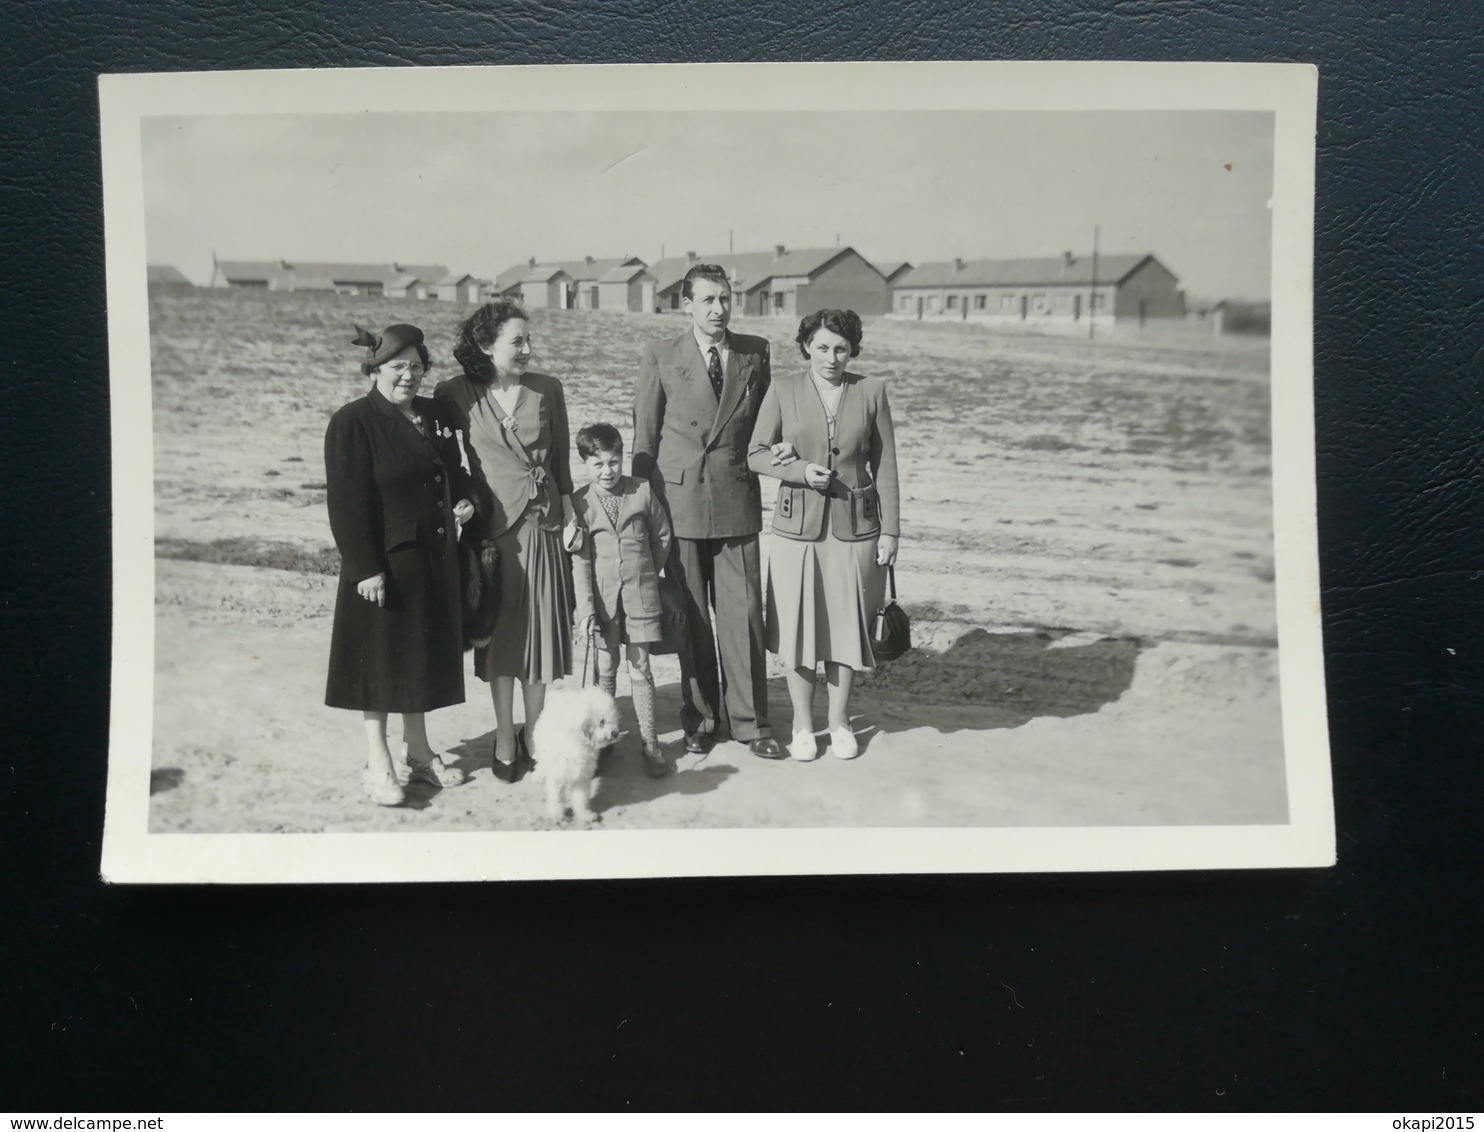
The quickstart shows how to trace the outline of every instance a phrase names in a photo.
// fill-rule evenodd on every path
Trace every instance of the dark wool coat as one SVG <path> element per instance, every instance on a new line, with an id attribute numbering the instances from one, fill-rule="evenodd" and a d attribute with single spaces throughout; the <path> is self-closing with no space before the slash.
<path id="1" fill-rule="evenodd" d="M 331 530 L 342 560 L 331 643 L 326 702 L 331 707 L 388 712 L 423 712 L 464 701 L 457 529 L 451 507 L 462 498 L 473 498 L 452 422 L 432 399 L 418 397 L 413 405 L 426 424 L 422 433 L 374 388 L 367 395 L 340 408 L 329 421 L 325 443 L 327 498 Z M 379 573 L 386 575 L 386 604 L 382 608 L 358 595 L 357 583 Z"/>
<path id="2" fill-rule="evenodd" d="M 757 476 L 748 466 L 748 448 L 759 407 L 770 383 L 769 342 L 764 338 L 727 332 L 728 356 L 720 401 L 715 395 L 693 330 L 689 325 L 676 338 L 648 344 L 643 352 L 634 395 L 633 475 L 649 479 L 668 507 L 676 537 L 691 539 L 731 538 L 756 534 L 761 530 L 761 496 Z"/>

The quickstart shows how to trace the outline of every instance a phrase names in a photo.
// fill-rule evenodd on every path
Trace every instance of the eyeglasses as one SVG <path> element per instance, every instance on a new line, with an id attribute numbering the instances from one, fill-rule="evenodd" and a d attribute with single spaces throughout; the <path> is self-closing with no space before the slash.
<path id="1" fill-rule="evenodd" d="M 416 376 L 421 376 L 426 373 L 427 367 L 420 363 L 396 362 L 398 363 L 387 363 L 382 367 L 395 376 L 400 377 L 407 375 Z"/>

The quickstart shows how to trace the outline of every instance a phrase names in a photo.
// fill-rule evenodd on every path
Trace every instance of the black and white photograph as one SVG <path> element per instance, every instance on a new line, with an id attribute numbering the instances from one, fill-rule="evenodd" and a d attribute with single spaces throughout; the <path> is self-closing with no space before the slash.
<path id="1" fill-rule="evenodd" d="M 1316 866 L 1334 861 L 1315 541 L 1311 331 L 1315 73 L 1300 65 L 871 63 L 418 69 L 106 76 L 100 81 L 114 452 L 115 634 L 104 877 L 117 882 L 410 881 L 796 873 L 1061 871 Z"/>

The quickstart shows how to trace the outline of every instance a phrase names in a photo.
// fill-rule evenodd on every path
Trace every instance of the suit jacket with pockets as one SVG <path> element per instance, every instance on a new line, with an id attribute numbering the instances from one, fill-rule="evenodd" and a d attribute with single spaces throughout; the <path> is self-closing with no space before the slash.
<path id="1" fill-rule="evenodd" d="M 772 379 L 767 339 L 727 332 L 728 355 L 720 401 L 715 395 L 690 324 L 678 337 L 646 345 L 635 387 L 632 474 L 648 479 L 667 505 L 676 537 L 695 539 L 727 538 L 757 534 L 762 528 L 760 486 L 746 456 L 758 410 Z"/>
<path id="2" fill-rule="evenodd" d="M 671 524 L 648 483 L 631 475 L 620 478 L 613 493 L 620 501 L 616 526 L 597 497 L 598 488 L 588 484 L 573 494 L 573 507 L 585 532 L 582 545 L 574 555 L 574 582 L 577 620 L 592 613 L 601 624 L 609 624 L 621 608 L 627 621 L 658 623 L 662 611 L 657 572 L 666 561 L 672 537 Z"/>
<path id="3" fill-rule="evenodd" d="M 791 539 L 813 541 L 823 537 L 827 507 L 830 533 L 839 540 L 858 541 L 899 533 L 899 494 L 893 423 L 885 383 L 879 378 L 846 373 L 837 415 L 836 435 L 831 446 L 824 404 L 807 371 L 778 377 L 763 400 L 751 441 L 749 461 L 754 471 L 782 480 L 771 526 L 775 533 Z M 825 492 L 807 486 L 804 468 L 811 462 L 838 472 Z M 801 458 L 789 465 L 773 466 L 770 447 L 782 439 L 795 444 Z"/>

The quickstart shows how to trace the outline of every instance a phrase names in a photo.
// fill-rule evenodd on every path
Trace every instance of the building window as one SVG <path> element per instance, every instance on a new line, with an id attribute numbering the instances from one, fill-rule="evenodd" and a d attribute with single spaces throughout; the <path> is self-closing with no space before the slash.
<path id="1" fill-rule="evenodd" d="M 1031 308 L 1033 311 L 1040 312 L 1045 310 L 1046 302 L 1046 295 L 1043 293 L 1036 293 L 1031 296 Z"/>
<path id="2" fill-rule="evenodd" d="M 958 307 L 958 295 L 949 295 L 946 301 L 947 309 L 954 310 Z"/>
<path id="3" fill-rule="evenodd" d="M 773 303 L 774 311 L 778 313 L 782 313 L 784 309 L 785 296 L 783 292 L 778 292 L 773 294 Z"/>
<path id="4" fill-rule="evenodd" d="M 1005 293 L 1000 296 L 999 308 L 1002 313 L 1013 313 L 1016 307 L 1016 296 L 1012 293 Z"/>
<path id="5" fill-rule="evenodd" d="M 987 296 L 981 294 L 974 296 L 974 309 L 980 311 L 985 310 L 987 305 Z"/>
<path id="6" fill-rule="evenodd" d="M 1104 307 L 1104 294 L 1097 292 L 1093 292 L 1091 298 L 1091 308 L 1095 310 L 1100 309 Z"/>
<path id="7" fill-rule="evenodd" d="M 929 311 L 936 312 L 939 308 L 939 296 L 933 295 L 928 297 L 928 301 L 927 306 Z"/>
<path id="8" fill-rule="evenodd" d="M 904 294 L 899 297 L 899 309 L 902 311 L 909 311 L 911 308 L 911 296 Z"/>
<path id="9" fill-rule="evenodd" d="M 1064 293 L 1057 293 L 1054 298 L 1054 309 L 1059 313 L 1068 313 L 1070 310 L 1070 296 Z"/>

